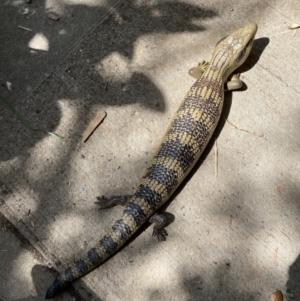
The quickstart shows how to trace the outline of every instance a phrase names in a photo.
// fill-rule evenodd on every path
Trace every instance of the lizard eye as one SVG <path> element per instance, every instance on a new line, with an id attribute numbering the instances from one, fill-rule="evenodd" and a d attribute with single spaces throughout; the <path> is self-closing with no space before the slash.
<path id="1" fill-rule="evenodd" d="M 240 52 L 238 55 L 236 59 L 236 63 L 239 63 L 243 58 L 246 52 L 246 47 L 241 51 Z"/>
<path id="2" fill-rule="evenodd" d="M 248 48 L 251 44 L 253 41 L 253 39 L 250 39 L 247 44 L 245 48 Z"/>

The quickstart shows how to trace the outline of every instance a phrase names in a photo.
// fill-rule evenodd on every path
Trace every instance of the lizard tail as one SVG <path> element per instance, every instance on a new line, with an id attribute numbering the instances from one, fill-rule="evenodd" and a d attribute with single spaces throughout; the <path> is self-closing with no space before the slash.
<path id="1" fill-rule="evenodd" d="M 96 268 L 104 261 L 118 250 L 136 231 L 140 222 L 144 223 L 144 219 L 136 224 L 137 220 L 132 220 L 132 212 L 129 215 L 128 208 L 123 217 L 114 224 L 111 232 L 103 237 L 96 246 L 89 251 L 85 257 L 76 261 L 73 265 L 69 267 L 60 275 L 56 278 L 51 286 L 46 293 L 45 300 L 50 299 L 56 296 L 63 291 L 65 287 L 69 285 L 74 281 L 82 277 L 87 274 L 91 271 Z M 137 218 L 137 215 L 134 217 Z"/>

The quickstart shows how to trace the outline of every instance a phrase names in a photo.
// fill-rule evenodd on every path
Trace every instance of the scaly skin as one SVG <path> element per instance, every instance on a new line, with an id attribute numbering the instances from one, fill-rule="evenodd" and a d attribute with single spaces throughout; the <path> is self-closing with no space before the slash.
<path id="1" fill-rule="evenodd" d="M 141 180 L 136 192 L 129 201 L 122 215 L 114 224 L 111 231 L 102 238 L 97 245 L 88 252 L 86 257 L 77 261 L 58 277 L 46 293 L 46 299 L 52 298 L 62 291 L 68 285 L 97 267 L 105 260 L 117 251 L 123 244 L 129 240 L 132 236 L 169 198 L 193 167 L 202 153 L 211 137 L 218 123 L 222 111 L 224 95 L 224 86 L 230 74 L 245 61 L 251 50 L 257 28 L 257 24 L 249 24 L 222 39 L 216 45 L 210 63 L 201 65 L 202 72 L 198 79 L 190 89 L 181 104 L 162 141 L 161 145 Z M 161 239 L 165 238 L 166 232 L 162 226 L 155 226 L 155 232 Z M 157 214 L 151 221 L 158 224 L 160 219 Z M 227 84 L 229 89 L 241 87 L 235 85 L 231 86 Z"/>

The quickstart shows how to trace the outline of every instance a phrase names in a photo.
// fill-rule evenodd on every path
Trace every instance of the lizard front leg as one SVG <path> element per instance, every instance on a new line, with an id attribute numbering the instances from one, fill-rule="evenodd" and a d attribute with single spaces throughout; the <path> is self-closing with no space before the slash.
<path id="1" fill-rule="evenodd" d="M 239 76 L 240 78 L 240 73 L 236 73 L 238 74 L 232 74 L 229 79 L 226 83 L 227 89 L 224 90 L 233 90 L 240 89 L 242 87 L 243 83 L 240 79 Z"/>
<path id="2" fill-rule="evenodd" d="M 193 68 L 189 70 L 189 75 L 197 79 L 201 78 L 201 77 L 208 67 L 209 66 L 209 62 L 207 62 L 203 60 L 202 62 L 197 65 L 199 66 L 193 67 Z"/>
<path id="3" fill-rule="evenodd" d="M 240 77 L 240 73 L 236 73 L 238 74 L 232 74 L 227 80 L 225 84 L 225 90 L 236 90 L 241 88 L 243 84 L 239 77 Z M 207 69 L 209 65 L 209 62 L 203 61 L 202 61 L 198 66 L 194 67 L 189 70 L 189 75 L 197 79 L 199 79 Z"/>

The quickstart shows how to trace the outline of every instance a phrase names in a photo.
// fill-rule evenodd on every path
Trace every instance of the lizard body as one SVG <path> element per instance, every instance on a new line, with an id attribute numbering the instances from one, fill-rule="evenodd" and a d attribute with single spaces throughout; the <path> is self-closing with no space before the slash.
<path id="1" fill-rule="evenodd" d="M 210 62 L 201 64 L 197 67 L 192 69 L 190 73 L 198 78 L 186 95 L 181 104 L 165 135 L 159 148 L 141 180 L 135 193 L 132 197 L 112 198 L 110 204 L 103 205 L 103 199 L 98 202 L 103 207 L 108 207 L 117 203 L 129 200 L 122 215 L 114 224 L 110 232 L 103 237 L 95 247 L 91 249 L 83 259 L 79 259 L 56 279 L 46 293 L 46 299 L 52 298 L 62 291 L 68 285 L 97 267 L 105 260 L 116 252 L 124 243 L 128 241 L 139 228 L 147 221 L 155 223 L 153 235 L 157 235 L 159 240 L 165 240 L 166 232 L 164 228 L 166 221 L 163 217 L 155 213 L 170 197 L 193 167 L 201 155 L 212 135 L 218 123 L 222 111 L 224 96 L 224 85 L 232 73 L 245 61 L 251 50 L 255 34 L 257 30 L 257 25 L 253 23 L 240 28 L 219 41 L 216 45 Z M 237 77 L 233 77 L 227 85 L 229 90 L 242 87 Z"/>

